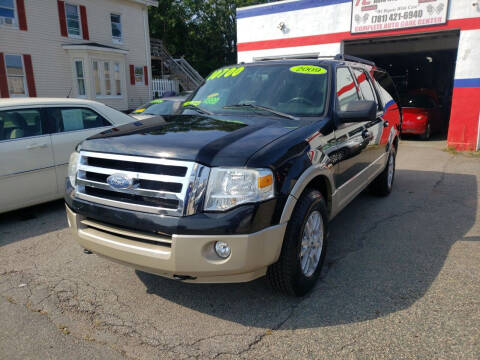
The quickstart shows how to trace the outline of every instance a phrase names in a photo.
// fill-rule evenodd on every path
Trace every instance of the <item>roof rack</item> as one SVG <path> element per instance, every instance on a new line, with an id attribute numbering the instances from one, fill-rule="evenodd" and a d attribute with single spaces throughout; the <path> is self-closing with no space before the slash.
<path id="1" fill-rule="evenodd" d="M 376 66 L 377 65 L 373 62 L 368 60 L 353 56 L 349 55 L 342 54 L 338 54 L 333 58 L 336 60 L 340 60 L 347 61 L 356 62 L 372 66 Z"/>
<path id="2" fill-rule="evenodd" d="M 318 59 L 319 57 L 319 53 L 306 53 L 304 54 L 296 54 L 286 55 L 270 56 L 258 57 L 254 57 L 253 61 L 263 61 L 280 60 L 311 59 Z"/>
<path id="3" fill-rule="evenodd" d="M 332 55 L 321 55 L 318 53 L 308 53 L 304 54 L 300 54 L 282 55 L 274 56 L 254 57 L 253 60 L 256 61 L 261 61 L 284 60 L 291 60 L 314 59 L 318 59 L 320 60 L 325 59 L 329 59 L 347 61 L 355 62 L 364 64 L 372 66 L 377 66 L 374 62 L 354 56 L 342 54 Z"/>

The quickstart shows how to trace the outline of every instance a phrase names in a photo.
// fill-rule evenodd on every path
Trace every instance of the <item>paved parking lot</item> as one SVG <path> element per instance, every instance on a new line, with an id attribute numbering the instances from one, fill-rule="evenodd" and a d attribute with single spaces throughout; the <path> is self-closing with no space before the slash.
<path id="1" fill-rule="evenodd" d="M 85 255 L 72 238 L 68 230 L 62 202 L 46 204 L 30 210 L 0 215 L 0 359 L 30 359 L 62 358 L 77 359 L 230 358 L 394 359 L 480 359 L 480 353 L 480 158 L 448 153 L 442 150 L 444 143 L 409 141 L 402 144 L 397 160 L 396 188 L 390 197 L 379 199 L 363 193 L 331 223 L 326 268 L 314 291 L 303 299 L 287 298 L 271 292 L 262 278 L 252 283 L 232 285 L 194 285 L 171 281 L 133 270 L 93 255 Z"/>

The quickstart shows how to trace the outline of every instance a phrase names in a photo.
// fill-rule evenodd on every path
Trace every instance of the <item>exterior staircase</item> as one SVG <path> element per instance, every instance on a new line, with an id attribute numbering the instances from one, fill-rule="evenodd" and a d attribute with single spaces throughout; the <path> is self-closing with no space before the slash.
<path id="1" fill-rule="evenodd" d="M 151 39 L 150 42 L 152 60 L 160 60 L 175 78 L 178 79 L 183 89 L 187 91 L 194 90 L 203 82 L 203 78 L 184 58 L 174 59 L 170 54 L 164 45 L 162 40 L 156 39 Z"/>

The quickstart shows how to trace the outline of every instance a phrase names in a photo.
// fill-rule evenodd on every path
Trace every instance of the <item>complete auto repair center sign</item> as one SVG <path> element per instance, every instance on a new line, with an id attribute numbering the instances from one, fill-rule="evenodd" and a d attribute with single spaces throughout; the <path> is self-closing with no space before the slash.
<path id="1" fill-rule="evenodd" d="M 365 33 L 379 31 L 391 30 L 416 27 L 443 24 L 447 22 L 448 0 L 353 0 L 352 10 L 351 33 Z"/>

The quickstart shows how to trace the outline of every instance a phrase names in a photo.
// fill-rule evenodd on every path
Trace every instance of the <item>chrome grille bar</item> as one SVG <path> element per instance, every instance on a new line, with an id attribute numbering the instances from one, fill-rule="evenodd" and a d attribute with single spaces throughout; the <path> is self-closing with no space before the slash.
<path id="1" fill-rule="evenodd" d="M 80 165 L 79 168 L 80 171 L 86 171 L 94 173 L 101 174 L 110 175 L 116 173 L 121 173 L 129 176 L 135 179 L 140 179 L 158 181 L 164 182 L 183 183 L 185 177 L 176 177 L 165 175 L 157 175 L 146 173 L 142 173 L 122 170 L 120 169 L 112 169 L 100 167 L 91 166 L 87 165 Z"/>
<path id="2" fill-rule="evenodd" d="M 160 198 L 183 201 L 179 194 L 171 192 L 159 191 L 145 189 L 139 188 L 133 188 L 135 189 L 121 190 L 115 190 L 122 193 L 133 194 L 141 196 Z M 106 183 L 99 182 L 97 181 L 87 180 L 77 177 L 77 184 L 91 187 L 108 191 L 112 191 L 112 188 Z"/>
<path id="3" fill-rule="evenodd" d="M 125 161 L 144 163 L 151 164 L 167 165 L 172 166 L 186 167 L 193 166 L 193 162 L 175 160 L 159 158 L 146 157 L 126 155 L 114 154 L 105 153 L 101 153 L 86 151 L 81 151 L 81 155 L 85 157 L 92 157 L 105 159 Z"/>

